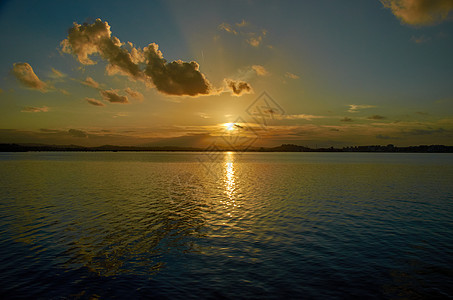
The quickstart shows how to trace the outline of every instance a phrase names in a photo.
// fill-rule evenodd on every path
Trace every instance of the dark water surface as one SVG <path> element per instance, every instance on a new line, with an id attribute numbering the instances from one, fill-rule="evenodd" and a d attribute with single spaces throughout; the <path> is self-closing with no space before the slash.
<path id="1" fill-rule="evenodd" d="M 217 153 L 218 157 L 208 157 L 203 153 L 177 153 L 155 152 L 133 153 L 32 153 L 0 153 L 0 298 L 85 299 L 137 298 L 178 299 L 200 298 L 255 299 L 275 298 L 304 299 L 453 299 L 453 154 L 339 153 Z"/>

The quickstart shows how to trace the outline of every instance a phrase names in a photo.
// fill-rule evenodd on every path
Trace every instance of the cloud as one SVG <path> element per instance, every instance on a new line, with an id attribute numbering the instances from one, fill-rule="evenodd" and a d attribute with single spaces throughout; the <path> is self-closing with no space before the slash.
<path id="1" fill-rule="evenodd" d="M 412 129 L 408 131 L 403 132 L 404 134 L 413 135 L 424 135 L 439 134 L 443 134 L 449 132 L 443 128 L 431 129 L 433 128 L 423 129 L 415 128 L 417 129 Z"/>
<path id="2" fill-rule="evenodd" d="M 145 99 L 144 98 L 143 94 L 137 91 L 135 91 L 129 88 L 126 88 L 125 91 L 129 96 L 138 100 L 141 102 Z"/>
<path id="3" fill-rule="evenodd" d="M 28 107 L 24 107 L 21 111 L 22 112 L 30 112 L 34 113 L 41 112 L 48 112 L 49 110 L 49 108 L 45 106 L 41 107 L 34 107 L 26 106 Z"/>
<path id="4" fill-rule="evenodd" d="M 386 117 L 379 115 L 371 115 L 373 116 L 369 116 L 368 119 L 373 120 L 379 120 L 386 119 Z"/>
<path id="5" fill-rule="evenodd" d="M 97 54 L 109 63 L 106 68 L 106 74 L 111 75 L 119 74 L 127 76 L 131 79 L 142 81 L 148 86 L 154 86 L 160 93 L 173 96 L 186 96 L 219 95 L 224 89 L 215 89 L 201 71 L 198 63 L 194 61 L 188 62 L 177 60 L 167 63 L 157 44 L 151 43 L 143 49 L 137 48 L 130 42 L 121 43 L 119 39 L 112 35 L 109 24 L 98 19 L 92 24 L 79 24 L 75 23 L 69 31 L 67 38 L 61 42 L 62 52 L 73 55 L 81 64 L 88 65 L 96 64 L 91 56 Z M 246 92 L 251 92 L 251 87 L 246 83 L 235 85 L 236 95 L 240 95 Z M 87 78 L 83 83 L 96 88 L 100 86 L 91 78 Z M 126 91 L 130 96 L 139 99 L 143 98 L 137 92 L 129 90 L 132 94 Z M 225 23 L 219 27 L 228 32 L 229 25 Z M 265 68 L 254 71 L 264 75 Z M 104 98 L 108 97 L 110 102 L 112 98 L 104 92 L 102 94 Z M 121 102 L 125 103 L 123 95 Z M 117 96 L 113 100 L 120 100 Z"/>
<path id="6" fill-rule="evenodd" d="M 325 116 L 310 115 L 306 114 L 296 114 L 294 115 L 283 115 L 282 117 L 283 119 L 294 120 L 301 119 L 306 120 L 310 120 L 324 118 L 328 118 Z"/>
<path id="7" fill-rule="evenodd" d="M 287 77 L 291 79 L 299 79 L 299 76 L 296 75 L 292 73 L 288 72 L 286 72 L 285 75 L 285 77 Z"/>
<path id="8" fill-rule="evenodd" d="M 258 76 L 264 76 L 269 75 L 269 73 L 263 66 L 259 65 L 252 65 L 251 69 L 252 68 L 255 71 Z"/>
<path id="9" fill-rule="evenodd" d="M 244 27 L 249 25 L 250 24 L 243 19 L 240 23 L 236 23 L 236 26 L 239 27 Z"/>
<path id="10" fill-rule="evenodd" d="M 353 113 L 355 113 L 362 109 L 364 109 L 373 108 L 377 106 L 369 105 L 360 105 L 350 104 L 349 107 L 350 107 L 348 111 L 348 112 Z"/>
<path id="11" fill-rule="evenodd" d="M 94 80 L 93 78 L 89 77 L 87 77 L 82 83 L 85 85 L 98 89 L 96 88 L 99 88 L 99 83 Z"/>
<path id="12" fill-rule="evenodd" d="M 212 117 L 211 116 L 205 113 L 201 112 L 200 111 L 197 115 L 202 118 L 204 119 L 208 119 Z"/>
<path id="13" fill-rule="evenodd" d="M 98 100 L 93 98 L 90 98 L 86 97 L 85 100 L 89 103 L 95 106 L 105 106 L 105 104 Z"/>
<path id="14" fill-rule="evenodd" d="M 411 41 L 416 42 L 414 43 L 420 44 L 425 43 L 431 40 L 431 38 L 427 37 L 423 35 L 418 37 L 412 36 Z"/>
<path id="15" fill-rule="evenodd" d="M 341 122 L 353 122 L 353 119 L 346 117 L 342 118 L 344 119 L 340 119 Z"/>
<path id="16" fill-rule="evenodd" d="M 128 114 L 123 112 L 120 112 L 118 113 L 114 115 L 113 114 L 113 118 L 121 117 L 125 117 L 130 116 Z"/>
<path id="17" fill-rule="evenodd" d="M 83 131 L 75 129 L 69 129 L 68 132 L 69 135 L 73 137 L 81 138 L 85 138 L 88 137 L 87 133 Z"/>
<path id="18" fill-rule="evenodd" d="M 158 47 L 158 45 L 154 43 L 148 45 L 144 50 L 147 58 L 147 65 L 145 70 L 145 74 L 150 77 L 158 90 L 163 93 L 170 95 L 190 95 L 188 96 L 206 95 L 213 92 L 211 85 L 204 75 L 199 70 L 199 65 L 197 62 L 193 61 L 189 63 L 179 60 L 167 63 Z"/>
<path id="19" fill-rule="evenodd" d="M 227 23 L 223 23 L 219 25 L 219 29 L 223 30 L 229 33 L 233 33 L 232 34 L 236 35 L 239 33 L 229 24 Z"/>
<path id="20" fill-rule="evenodd" d="M 253 92 L 253 90 L 249 83 L 239 80 L 225 79 L 225 82 L 228 88 L 232 91 L 233 95 L 238 96 L 240 96 L 244 94 L 249 94 Z"/>
<path id="21" fill-rule="evenodd" d="M 127 96 L 122 96 L 118 94 L 118 90 L 114 90 L 113 89 L 109 90 L 101 90 L 100 93 L 104 100 L 108 101 L 112 103 L 129 103 Z"/>
<path id="22" fill-rule="evenodd" d="M 47 87 L 46 83 L 42 82 L 34 72 L 32 67 L 27 63 L 15 63 L 14 62 L 12 71 L 15 77 L 25 86 L 29 88 L 40 90 L 42 92 L 46 92 Z"/>
<path id="23" fill-rule="evenodd" d="M 62 78 L 66 76 L 66 75 L 59 71 L 53 68 L 51 68 L 52 72 L 52 77 L 55 78 Z"/>
<path id="24" fill-rule="evenodd" d="M 394 140 L 399 139 L 401 138 L 397 137 L 386 135 L 379 134 L 377 135 L 376 136 L 377 139 L 390 140 Z"/>
<path id="25" fill-rule="evenodd" d="M 382 5 L 391 10 L 394 15 L 403 23 L 416 26 L 431 25 L 439 23 L 447 19 L 450 13 L 453 9 L 453 0 L 381 0 Z"/>
<path id="26" fill-rule="evenodd" d="M 251 37 L 248 39 L 246 39 L 247 43 L 248 43 L 252 46 L 255 47 L 259 47 L 260 43 L 261 45 L 262 40 L 262 36 L 258 36 L 256 37 Z"/>
<path id="27" fill-rule="evenodd" d="M 244 27 L 249 27 L 250 23 L 249 23 L 244 20 L 243 19 L 241 23 L 235 23 L 235 25 L 231 25 L 227 23 L 223 23 L 218 26 L 219 29 L 224 31 L 235 35 L 239 35 L 245 37 L 245 41 L 249 44 L 254 47 L 258 47 L 262 44 L 263 40 L 267 33 L 266 29 L 261 29 L 260 32 L 244 31 Z"/>
<path id="28" fill-rule="evenodd" d="M 66 90 L 64 89 L 59 89 L 59 91 L 63 94 L 67 96 L 71 94 Z"/>
<path id="29" fill-rule="evenodd" d="M 61 42 L 62 51 L 66 53 L 73 54 L 81 64 L 88 65 L 97 64 L 90 57 L 91 55 L 98 54 L 109 63 L 106 69 L 108 75 L 113 75 L 118 74 L 127 76 L 133 80 L 139 80 L 149 84 L 153 83 L 159 92 L 169 95 L 187 96 L 208 95 L 215 92 L 206 78 L 199 70 L 199 66 L 197 62 L 185 62 L 178 60 L 168 63 L 164 58 L 156 43 L 151 43 L 142 50 L 134 47 L 132 43 L 128 42 L 125 47 L 123 43 L 117 38 L 111 35 L 110 27 L 108 23 L 98 19 L 92 24 L 84 24 L 82 25 L 75 23 L 69 31 L 68 37 Z M 140 67 L 145 64 L 144 70 Z"/>
<path id="30" fill-rule="evenodd" d="M 263 29 L 262 31 L 261 29 L 261 34 L 259 34 L 252 32 L 247 33 L 250 37 L 245 41 L 254 47 L 259 47 L 267 33 L 267 31 Z"/>
<path id="31" fill-rule="evenodd" d="M 81 24 L 74 23 L 68 34 L 68 38 L 61 42 L 62 50 L 65 53 L 72 54 L 77 57 L 78 61 L 85 65 L 90 65 L 97 64 L 89 56 L 93 54 L 98 54 L 110 63 L 108 67 L 109 72 L 114 74 L 119 73 L 127 75 L 134 79 L 142 79 L 143 74 L 131 53 L 127 49 L 120 47 L 123 45 L 118 38 L 111 36 L 110 25 L 106 22 L 102 22 L 99 18 L 92 24 Z M 139 51 L 134 48 L 137 53 Z"/>

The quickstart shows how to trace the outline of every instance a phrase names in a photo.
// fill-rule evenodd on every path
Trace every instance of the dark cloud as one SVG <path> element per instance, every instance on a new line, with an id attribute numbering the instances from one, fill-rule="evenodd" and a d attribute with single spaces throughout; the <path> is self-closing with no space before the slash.
<path id="1" fill-rule="evenodd" d="M 369 116 L 368 119 L 373 120 L 379 120 L 386 119 L 386 117 L 379 115 L 371 115 L 373 116 Z"/>
<path id="2" fill-rule="evenodd" d="M 157 45 L 153 43 L 144 49 L 147 60 L 147 65 L 144 73 L 150 77 L 158 90 L 163 93 L 170 95 L 186 95 L 195 96 L 200 94 L 205 95 L 210 94 L 212 91 L 210 83 L 200 71 L 198 63 L 193 61 L 189 63 L 179 60 L 167 63 Z"/>
<path id="3" fill-rule="evenodd" d="M 129 103 L 127 96 L 122 96 L 117 93 L 117 90 L 101 90 L 100 93 L 104 100 L 108 101 L 112 103 Z"/>
<path id="4" fill-rule="evenodd" d="M 381 3 L 387 8 L 391 9 L 392 13 L 403 23 L 411 25 L 432 25 L 446 20 L 453 9 L 453 0 L 381 0 Z"/>
<path id="5" fill-rule="evenodd" d="M 96 106 L 105 106 L 105 104 L 98 100 L 93 98 L 90 98 L 86 97 L 85 99 L 88 103 L 93 105 Z"/>
<path id="6" fill-rule="evenodd" d="M 25 86 L 29 88 L 40 90 L 42 92 L 46 92 L 47 88 L 47 87 L 46 83 L 42 82 L 34 72 L 32 67 L 27 63 L 14 63 L 13 66 L 12 72 L 17 79 Z"/>
<path id="7" fill-rule="evenodd" d="M 88 136 L 86 132 L 80 130 L 74 129 L 69 129 L 68 132 L 69 135 L 73 137 L 82 138 L 86 138 Z"/>
<path id="8" fill-rule="evenodd" d="M 239 80 L 225 79 L 225 82 L 228 88 L 232 91 L 233 95 L 238 96 L 240 96 L 244 94 L 248 94 L 253 92 L 252 88 L 249 83 Z"/>
<path id="9" fill-rule="evenodd" d="M 134 80 L 140 80 L 148 84 L 153 83 L 159 92 L 169 95 L 181 96 L 186 95 L 191 96 L 215 94 L 217 92 L 211 88 L 211 85 L 204 75 L 199 70 L 199 66 L 197 62 L 185 62 L 178 60 L 168 63 L 163 57 L 162 53 L 158 49 L 158 45 L 154 43 L 150 44 L 142 50 L 134 47 L 132 43 L 127 43 L 126 47 L 121 43 L 119 39 L 111 35 L 110 27 L 108 23 L 98 19 L 92 24 L 84 24 L 82 25 L 75 23 L 69 31 L 67 39 L 61 41 L 62 51 L 74 55 L 80 63 L 87 65 L 92 65 L 97 63 L 90 58 L 91 55 L 98 54 L 104 59 L 110 63 L 107 67 L 107 74 L 112 75 L 116 74 L 125 75 Z M 140 67 L 144 65 L 144 70 Z"/>

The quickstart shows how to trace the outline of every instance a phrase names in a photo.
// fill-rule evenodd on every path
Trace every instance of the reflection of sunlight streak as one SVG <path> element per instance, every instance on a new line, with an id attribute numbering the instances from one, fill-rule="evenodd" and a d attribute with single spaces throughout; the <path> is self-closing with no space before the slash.
<path id="1" fill-rule="evenodd" d="M 227 152 L 225 156 L 225 180 L 224 178 L 225 184 L 225 191 L 228 197 L 227 203 L 225 204 L 236 206 L 234 202 L 235 186 L 235 173 L 233 161 L 234 156 L 233 152 Z"/>

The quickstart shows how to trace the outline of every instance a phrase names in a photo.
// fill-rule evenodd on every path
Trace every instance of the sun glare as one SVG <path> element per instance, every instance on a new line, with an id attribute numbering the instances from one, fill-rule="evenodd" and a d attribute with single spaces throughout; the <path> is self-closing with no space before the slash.
<path id="1" fill-rule="evenodd" d="M 233 123 L 225 123 L 224 125 L 228 131 L 231 131 L 235 129 L 235 124 Z"/>

